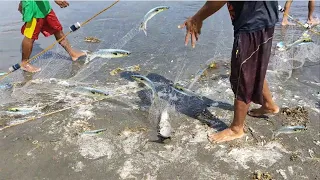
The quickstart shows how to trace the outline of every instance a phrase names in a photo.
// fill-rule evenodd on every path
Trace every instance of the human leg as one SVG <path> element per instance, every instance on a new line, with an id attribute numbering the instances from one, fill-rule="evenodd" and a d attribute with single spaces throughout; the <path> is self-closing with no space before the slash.
<path id="1" fill-rule="evenodd" d="M 292 0 L 287 0 L 285 4 L 285 8 L 284 8 L 285 10 L 283 14 L 283 18 L 282 23 L 283 26 L 287 25 L 291 25 L 295 24 L 288 21 L 288 16 L 292 2 Z"/>
<path id="2" fill-rule="evenodd" d="M 63 40 L 58 43 L 68 52 L 68 53 L 72 59 L 74 61 L 75 61 L 80 57 L 86 55 L 85 52 L 80 52 L 73 49 L 69 43 L 67 39 L 68 38 L 64 38 Z M 64 31 L 59 31 L 54 34 L 56 39 L 58 40 L 64 37 L 65 36 L 63 32 Z"/>
<path id="3" fill-rule="evenodd" d="M 272 97 L 268 87 L 264 85 L 265 81 L 265 76 L 270 56 L 273 36 L 274 28 L 269 28 L 256 32 L 240 34 L 238 38 L 242 41 L 235 40 L 233 50 L 231 62 L 231 72 L 230 81 L 232 89 L 235 95 L 235 99 L 234 103 L 235 107 L 233 122 L 231 123 L 230 127 L 225 130 L 209 136 L 209 140 L 213 142 L 220 142 L 233 140 L 242 137 L 244 133 L 243 130 L 246 116 L 250 103 L 253 102 L 261 105 L 265 102 L 264 98 Z"/>
<path id="4" fill-rule="evenodd" d="M 22 58 L 21 69 L 26 71 L 29 72 L 37 72 L 41 70 L 41 69 L 31 65 L 28 61 L 32 52 L 34 41 L 37 39 L 40 32 L 40 30 L 42 26 L 42 19 L 37 19 L 33 18 L 32 21 L 29 22 L 24 24 L 21 29 L 21 32 L 24 36 L 24 38 L 21 45 L 22 47 Z"/>
<path id="5" fill-rule="evenodd" d="M 53 33 L 57 41 L 58 40 L 62 39 L 59 43 L 68 53 L 72 59 L 74 61 L 78 59 L 80 57 L 85 55 L 85 52 L 79 52 L 73 49 L 69 43 L 62 30 L 62 27 L 54 11 L 52 9 L 51 12 L 46 16 L 45 20 L 45 24 L 43 28 L 42 32 L 46 37 L 52 35 Z"/>
<path id="6" fill-rule="evenodd" d="M 313 19 L 313 14 L 315 7 L 315 0 L 310 0 L 308 4 L 308 18 L 307 23 L 312 25 L 316 25 L 320 23 L 318 19 L 317 21 L 314 17 Z"/>

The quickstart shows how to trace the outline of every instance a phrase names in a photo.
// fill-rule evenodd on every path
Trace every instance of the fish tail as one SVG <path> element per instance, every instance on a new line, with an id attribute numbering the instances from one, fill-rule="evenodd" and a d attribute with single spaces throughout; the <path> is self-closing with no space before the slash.
<path id="1" fill-rule="evenodd" d="M 140 32 L 141 30 L 144 31 L 144 32 L 147 37 L 147 32 L 146 31 L 147 27 L 146 23 L 142 22 L 139 28 Z"/>
<path id="2" fill-rule="evenodd" d="M 93 60 L 96 56 L 97 55 L 92 54 L 88 54 L 86 57 L 85 63 L 83 64 L 86 64 Z"/>

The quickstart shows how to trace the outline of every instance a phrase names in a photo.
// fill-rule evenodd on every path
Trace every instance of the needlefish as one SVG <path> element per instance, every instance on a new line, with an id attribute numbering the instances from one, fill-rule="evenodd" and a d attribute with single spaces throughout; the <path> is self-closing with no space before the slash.
<path id="1" fill-rule="evenodd" d="M 142 83 L 152 90 L 152 92 L 153 98 L 157 97 L 157 95 L 154 83 L 148 78 L 144 76 L 140 75 L 131 75 L 132 78 L 136 81 L 140 83 Z"/>
<path id="2" fill-rule="evenodd" d="M 111 93 L 105 91 L 89 87 L 76 87 L 74 90 L 78 93 L 86 95 L 96 97 L 107 96 Z"/>
<path id="3" fill-rule="evenodd" d="M 167 6 L 159 6 L 157 7 L 156 7 L 150 10 L 150 11 L 145 14 L 143 22 L 141 22 L 141 24 L 139 28 L 139 30 L 143 30 L 146 36 L 147 36 L 147 22 L 157 14 L 164 11 L 169 9 L 169 7 Z"/>
<path id="4" fill-rule="evenodd" d="M 130 56 L 131 52 L 125 50 L 119 49 L 100 49 L 92 53 L 88 52 L 90 51 L 85 51 L 87 52 L 87 56 L 85 62 L 85 64 L 88 63 L 97 57 L 108 59 L 119 58 Z"/>
<path id="5" fill-rule="evenodd" d="M 273 135 L 273 137 L 275 137 L 279 135 L 280 134 L 288 134 L 300 132 L 303 130 L 306 130 L 306 127 L 304 126 L 286 126 L 282 127 L 276 131 Z"/>
<path id="6" fill-rule="evenodd" d="M 177 83 L 172 85 L 175 91 L 176 90 L 178 92 L 187 96 L 194 96 L 200 99 L 201 100 L 203 99 L 197 94 L 193 91 L 183 87 L 183 86 Z"/>
<path id="7" fill-rule="evenodd" d="M 279 51 L 285 51 L 291 49 L 292 47 L 306 44 L 313 42 L 311 38 L 309 37 L 302 37 L 291 44 L 287 45 L 283 42 L 281 42 L 277 43 L 277 47 Z"/>

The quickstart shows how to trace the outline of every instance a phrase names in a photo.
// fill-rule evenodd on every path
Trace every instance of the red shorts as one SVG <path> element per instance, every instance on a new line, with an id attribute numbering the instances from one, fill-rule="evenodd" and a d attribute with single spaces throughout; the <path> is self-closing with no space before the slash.
<path id="1" fill-rule="evenodd" d="M 28 38 L 32 39 L 37 40 L 40 33 L 40 32 L 46 37 L 47 37 L 57 32 L 62 31 L 62 27 L 58 19 L 53 10 L 51 10 L 49 14 L 44 18 L 33 18 L 31 21 L 24 24 L 21 29 L 21 33 Z"/>

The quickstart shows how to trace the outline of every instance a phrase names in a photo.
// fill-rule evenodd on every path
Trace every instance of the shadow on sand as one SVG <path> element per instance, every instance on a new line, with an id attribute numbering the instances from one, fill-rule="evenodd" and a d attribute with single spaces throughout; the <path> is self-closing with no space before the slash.
<path id="1" fill-rule="evenodd" d="M 174 106 L 177 111 L 190 117 L 198 120 L 217 130 L 217 131 L 221 131 L 228 127 L 225 123 L 210 113 L 210 111 L 206 108 L 213 106 L 226 110 L 233 110 L 233 106 L 231 104 L 219 101 L 215 101 L 204 96 L 201 98 L 184 95 L 177 91 L 172 87 L 173 81 L 169 80 L 162 76 L 154 73 L 149 73 L 146 77 L 150 79 L 155 85 L 156 90 L 160 98 L 167 101 L 170 105 Z M 146 89 L 139 91 L 138 95 L 141 100 L 140 105 L 142 106 L 151 105 L 150 93 L 151 90 L 146 88 Z M 135 81 L 131 77 L 131 75 L 139 75 L 139 73 L 125 71 L 120 74 L 121 77 L 130 81 Z"/>

